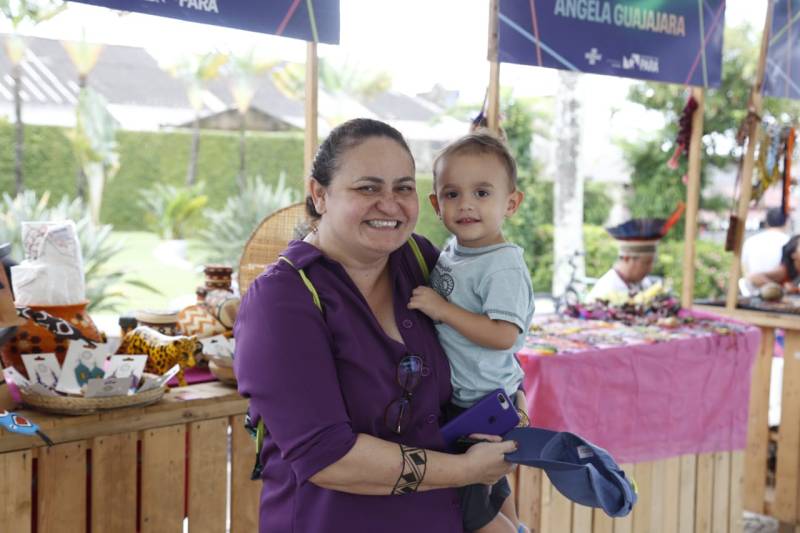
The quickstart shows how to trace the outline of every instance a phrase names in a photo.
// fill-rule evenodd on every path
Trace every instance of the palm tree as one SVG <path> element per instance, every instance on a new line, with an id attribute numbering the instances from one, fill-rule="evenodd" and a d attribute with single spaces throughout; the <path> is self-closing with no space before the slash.
<path id="1" fill-rule="evenodd" d="M 339 62 L 333 62 L 323 58 L 319 60 L 318 71 L 319 86 L 330 95 L 347 95 L 363 100 L 369 100 L 385 92 L 391 88 L 392 80 L 388 73 L 381 71 L 374 71 L 361 68 L 347 59 Z M 273 84 L 289 98 L 300 99 L 304 97 L 305 77 L 305 65 L 296 63 L 285 63 L 281 67 L 272 69 Z M 326 117 L 329 123 L 336 124 L 342 121 L 343 117 Z"/>
<path id="2" fill-rule="evenodd" d="M 183 80 L 186 84 L 187 97 L 194 112 L 193 129 L 193 135 L 186 181 L 187 186 L 194 186 L 196 179 L 200 140 L 200 113 L 203 107 L 203 101 L 206 84 L 219 76 L 222 67 L 228 60 L 228 55 L 214 52 L 186 58 L 165 68 L 169 73 L 175 77 Z"/>
<path id="3" fill-rule="evenodd" d="M 66 7 L 65 3 L 58 0 L 0 0 L 0 12 L 11 22 L 12 32 L 8 37 L 5 44 L 5 48 L 12 65 L 12 78 L 14 82 L 15 140 L 15 194 L 21 193 L 24 188 L 23 176 L 24 125 L 22 119 L 21 82 L 22 78 L 21 63 L 27 48 L 18 31 L 20 26 L 24 24 L 37 24 L 54 16 Z"/>
<path id="4" fill-rule="evenodd" d="M 66 41 L 62 43 L 78 73 L 80 93 L 83 94 L 87 86 L 88 75 L 96 64 L 103 47 L 103 45 L 86 43 L 85 39 L 80 42 L 72 42 Z M 78 197 L 85 201 L 86 197 L 85 185 L 87 180 L 83 165 L 79 165 L 76 174 L 76 192 Z"/>
<path id="5" fill-rule="evenodd" d="M 257 88 L 256 83 L 256 77 L 275 67 L 277 61 L 266 61 L 256 58 L 252 49 L 247 54 L 239 56 L 233 56 L 228 65 L 231 79 L 230 88 L 236 106 L 239 113 L 240 123 L 240 133 L 239 152 L 240 158 L 237 182 L 240 192 L 244 192 L 246 188 L 246 116 Z"/>

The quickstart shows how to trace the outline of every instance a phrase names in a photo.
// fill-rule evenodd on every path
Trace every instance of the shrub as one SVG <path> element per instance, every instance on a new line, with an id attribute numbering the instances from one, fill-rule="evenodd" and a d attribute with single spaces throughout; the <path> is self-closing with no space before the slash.
<path id="1" fill-rule="evenodd" d="M 250 235 L 264 218 L 276 210 L 296 202 L 299 195 L 296 191 L 287 187 L 285 181 L 285 175 L 281 174 L 276 185 L 266 184 L 260 177 L 248 179 L 244 191 L 228 198 L 222 209 L 206 212 L 206 227 L 199 232 L 199 246 L 203 248 L 208 262 L 229 264 L 237 262 Z"/>
<path id="2" fill-rule="evenodd" d="M 159 292 L 150 286 L 138 280 L 129 278 L 125 270 L 108 268 L 109 261 L 125 247 L 124 241 L 111 242 L 112 225 L 94 225 L 83 203 L 78 199 L 70 201 L 66 196 L 51 208 L 49 204 L 50 196 L 47 192 L 40 197 L 32 190 L 26 190 L 15 198 L 4 192 L 0 206 L 0 242 L 12 242 L 12 257 L 19 260 L 23 259 L 23 250 L 21 242 L 21 222 L 26 221 L 52 221 L 71 220 L 75 222 L 83 259 L 87 297 L 90 311 L 115 310 L 124 302 L 124 293 L 122 289 L 125 284 L 138 286 L 153 292 Z"/>
<path id="3" fill-rule="evenodd" d="M 116 231 L 145 230 L 144 212 L 138 202 L 132 201 L 130 197 L 158 182 L 179 186 L 185 183 L 192 133 L 183 131 L 165 132 L 147 132 L 119 131 L 117 135 L 120 158 L 120 169 L 114 179 L 107 182 L 104 193 L 101 220 L 114 226 Z M 26 125 L 25 134 L 24 174 L 25 186 L 41 195 L 48 191 L 54 196 L 76 196 L 76 175 L 78 167 L 70 142 L 65 134 L 66 129 L 57 127 Z M 272 182 L 283 172 L 287 177 L 287 186 L 300 192 L 303 186 L 303 135 L 296 132 L 248 132 L 247 139 L 248 169 L 250 174 L 269 177 L 267 181 Z M 238 167 L 238 133 L 202 131 L 197 180 L 205 183 L 205 192 L 209 197 L 209 207 L 221 208 L 228 197 L 238 192 L 233 171 Z M 12 192 L 14 188 L 13 125 L 0 121 L 0 147 L 9 147 L 0 151 L 0 191 Z"/>
<path id="4" fill-rule="evenodd" d="M 163 239 L 184 239 L 195 230 L 203 210 L 208 201 L 208 197 L 201 193 L 202 186 L 180 187 L 161 183 L 157 183 L 152 188 L 141 193 L 140 202 L 145 214 L 145 220 L 149 229 Z"/>

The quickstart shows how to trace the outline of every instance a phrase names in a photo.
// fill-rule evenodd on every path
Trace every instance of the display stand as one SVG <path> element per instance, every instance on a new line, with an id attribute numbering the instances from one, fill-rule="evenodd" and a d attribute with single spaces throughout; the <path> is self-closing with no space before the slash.
<path id="1" fill-rule="evenodd" d="M 0 431 L 0 529 L 11 532 L 108 533 L 181 533 L 187 517 L 190 531 L 226 531 L 227 508 L 230 508 L 230 533 L 250 533 L 257 531 L 261 483 L 249 480 L 254 458 L 254 443 L 243 425 L 247 402 L 232 389 L 216 382 L 173 389 L 157 404 L 143 408 L 125 408 L 101 414 L 75 417 L 48 415 L 32 411 L 16 411 L 35 421 L 56 444 L 47 448 L 39 439 Z M 9 409 L 12 405 L 3 384 L 0 388 L 0 407 Z"/>

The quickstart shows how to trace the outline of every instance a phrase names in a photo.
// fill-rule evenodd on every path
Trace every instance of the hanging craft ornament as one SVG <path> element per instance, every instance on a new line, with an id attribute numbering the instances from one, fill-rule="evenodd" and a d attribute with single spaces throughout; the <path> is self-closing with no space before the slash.
<path id="1" fill-rule="evenodd" d="M 760 200 L 766 190 L 781 178 L 784 165 L 782 164 L 786 148 L 786 137 L 783 130 L 773 125 L 764 128 L 764 133 L 762 133 L 758 158 L 756 165 L 758 170 L 756 181 L 753 186 L 752 200 L 755 204 Z"/>
<path id="2" fill-rule="evenodd" d="M 681 114 L 679 121 L 679 130 L 676 139 L 676 146 L 672 156 L 667 164 L 669 168 L 674 170 L 678 169 L 680 157 L 688 152 L 688 147 L 690 142 L 692 130 L 692 122 L 693 116 L 698 107 L 698 101 L 692 96 L 690 96 Z"/>
<path id="3" fill-rule="evenodd" d="M 790 197 L 791 175 L 791 170 L 795 139 L 796 130 L 792 127 L 785 128 L 785 146 L 784 157 L 783 180 L 782 201 L 781 205 L 784 215 L 788 216 L 790 212 Z"/>
<path id="4" fill-rule="evenodd" d="M 0 410 L 0 426 L 10 432 L 31 436 L 37 435 L 49 446 L 53 445 L 52 441 L 45 433 L 40 430 L 38 426 L 26 418 L 15 413 L 4 410 Z"/>
<path id="5" fill-rule="evenodd" d="M 725 250 L 731 252 L 737 250 L 737 243 L 741 242 L 744 232 L 744 225 L 736 212 L 739 194 L 739 184 L 740 186 L 744 162 L 744 150 L 746 142 L 755 142 L 755 139 L 750 139 L 750 131 L 756 131 L 758 125 L 761 121 L 761 117 L 755 110 L 751 102 L 749 106 L 747 115 L 742 121 L 737 132 L 736 137 L 737 144 L 742 148 L 742 150 L 739 160 L 738 168 L 734 185 L 734 190 L 725 242 Z"/>

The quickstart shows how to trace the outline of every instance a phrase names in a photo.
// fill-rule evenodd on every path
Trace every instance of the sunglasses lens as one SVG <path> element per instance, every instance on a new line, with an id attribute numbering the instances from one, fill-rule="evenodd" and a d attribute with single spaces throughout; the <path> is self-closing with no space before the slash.
<path id="1" fill-rule="evenodd" d="M 408 398 L 405 397 L 394 401 L 387 406 L 385 414 L 385 423 L 395 433 L 400 434 L 402 430 L 407 424 L 410 414 L 410 402 Z"/>
<path id="2" fill-rule="evenodd" d="M 406 392 L 411 392 L 417 385 L 421 376 L 422 360 L 420 357 L 411 355 L 403 358 L 398 365 L 397 374 L 397 378 L 399 383 Z"/>

